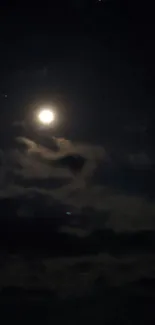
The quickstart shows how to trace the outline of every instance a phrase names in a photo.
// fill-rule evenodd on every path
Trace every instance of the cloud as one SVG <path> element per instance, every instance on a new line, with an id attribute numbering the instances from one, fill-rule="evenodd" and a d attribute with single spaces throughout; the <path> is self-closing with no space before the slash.
<path id="1" fill-rule="evenodd" d="M 91 221 L 94 217 L 94 223 L 92 220 L 92 230 L 98 223 L 99 228 L 105 227 L 115 229 L 115 231 L 120 231 L 150 229 L 155 229 L 155 202 L 153 201 L 151 202 L 146 198 L 142 196 L 131 195 L 122 193 L 121 192 L 105 186 L 84 186 L 76 187 L 76 189 L 70 188 L 65 193 L 65 189 L 61 189 L 57 191 L 53 194 L 57 199 L 61 199 L 63 203 L 67 202 L 66 203 L 76 209 L 80 212 L 85 208 L 89 208 L 89 216 L 91 208 L 92 210 Z"/>
<path id="2" fill-rule="evenodd" d="M 103 159 L 107 159 L 107 154 L 103 147 L 101 146 L 86 144 L 77 143 L 63 138 L 50 137 L 50 143 L 56 146 L 58 150 L 56 153 L 55 150 L 48 149 L 47 147 L 43 146 L 32 140 L 24 137 L 17 137 L 16 141 L 24 144 L 27 146 L 27 150 L 34 153 L 38 152 L 46 158 L 56 159 L 62 157 L 63 157 L 68 154 L 72 155 L 77 154 L 82 156 L 87 159 L 99 160 Z"/>
<path id="3" fill-rule="evenodd" d="M 87 144 L 75 143 L 67 139 L 51 137 L 50 139 L 50 146 L 42 145 L 38 142 L 25 137 L 17 137 L 16 139 L 15 146 L 9 150 L 5 152 L 5 162 L 1 168 L 3 179 L 4 186 L 2 186 L 1 191 L 5 188 L 5 195 L 6 193 L 6 187 L 10 189 L 10 186 L 21 186 L 21 193 L 24 185 L 23 181 L 27 182 L 31 180 L 30 184 L 36 188 L 36 184 L 42 184 L 51 183 L 51 189 L 48 184 L 49 193 L 60 200 L 65 199 L 66 196 L 75 189 L 83 188 L 91 177 L 94 171 L 98 166 L 99 163 L 105 159 L 107 160 L 105 150 L 100 146 L 92 146 Z M 58 180 L 58 190 L 54 191 L 53 188 L 53 182 L 56 186 L 55 180 Z M 28 192 L 28 182 L 26 186 Z M 44 189 L 43 186 L 40 190 Z M 62 185 L 60 181 L 60 180 L 62 180 Z"/>
<path id="4" fill-rule="evenodd" d="M 149 202 L 146 198 L 141 197 L 126 195 L 115 192 L 105 187 L 99 186 L 87 186 L 81 184 L 74 189 L 72 184 L 63 186 L 57 189 L 52 187 L 47 189 L 42 187 L 36 187 L 37 183 L 30 186 L 26 186 L 14 184 L 0 190 L 0 197 L 13 197 L 26 196 L 30 197 L 34 195 L 38 196 L 39 195 L 46 198 L 46 203 L 51 204 L 55 201 L 60 206 L 69 206 L 71 210 L 79 213 L 83 211 L 84 215 L 88 217 L 88 230 L 86 224 L 86 231 L 92 231 L 95 229 L 100 229 L 111 228 L 117 232 L 132 231 L 151 230 L 155 229 L 155 202 Z"/>
<path id="5" fill-rule="evenodd" d="M 153 163 L 148 154 L 144 152 L 140 152 L 140 153 L 129 154 L 128 156 L 129 162 L 134 168 L 147 168 L 152 166 L 153 164 Z"/>
<path id="6" fill-rule="evenodd" d="M 53 142 L 54 149 L 53 150 L 39 144 L 29 139 L 20 137 L 16 141 L 26 146 L 26 150 L 22 153 L 19 150 L 15 152 L 14 158 L 18 160 L 22 166 L 26 175 L 30 177 L 46 177 L 50 176 L 57 177 L 62 177 L 75 178 L 74 171 L 78 172 L 77 178 L 79 178 L 83 180 L 91 176 L 93 172 L 97 167 L 100 161 L 107 159 L 105 151 L 101 146 L 94 146 L 78 144 L 78 143 L 75 144 L 70 141 L 63 138 L 56 138 L 52 137 L 51 142 Z M 57 150 L 54 150 L 56 146 Z"/>
<path id="7" fill-rule="evenodd" d="M 33 283 L 33 288 L 40 290 L 45 288 L 56 291 L 61 296 L 66 296 L 71 298 L 83 296 L 86 302 L 88 297 L 92 295 L 96 302 L 97 296 L 100 303 L 104 298 L 103 302 L 109 305 L 107 313 L 109 320 L 109 308 L 111 311 L 112 305 L 115 312 L 117 301 L 120 300 L 119 305 L 119 312 L 122 317 L 122 305 L 125 298 L 125 306 L 130 304 L 131 296 L 135 304 L 134 296 L 139 297 L 139 301 L 140 303 L 144 296 L 146 298 L 144 306 L 147 307 L 146 302 L 151 296 L 154 301 L 154 286 L 155 270 L 154 268 L 155 258 L 153 254 L 139 254 L 135 253 L 119 257 L 104 253 L 95 255 L 71 257 L 40 258 L 35 256 L 32 261 L 30 258 L 22 258 L 18 254 L 15 259 L 10 255 L 1 256 L 2 263 L 1 268 L 0 286 L 3 288 L 8 287 L 8 295 L 11 291 L 11 287 L 14 290 L 19 287 L 19 277 L 20 279 L 20 288 L 27 289 L 27 293 Z M 128 319 L 131 319 L 129 313 L 131 312 L 130 307 L 128 311 Z M 107 292 L 110 299 L 106 300 L 107 296 Z M 113 293 L 113 299 L 111 299 L 111 293 Z M 10 279 L 10 269 L 12 275 Z M 37 276 L 37 281 L 35 284 L 35 279 Z M 78 299 L 76 301 L 76 305 L 77 307 Z M 117 290 L 120 288 L 122 289 L 121 291 Z M 147 322 L 148 320 L 148 312 L 147 314 Z M 135 315 L 135 307 L 134 310 L 134 317 Z M 10 287 L 7 286 L 9 282 Z M 60 301 L 59 302 L 59 306 L 61 306 Z"/>
<path id="8" fill-rule="evenodd" d="M 110 227 L 118 231 L 148 229 L 155 228 L 155 202 L 148 199 L 145 195 L 139 194 L 129 193 L 117 185 L 114 186 L 113 182 L 104 184 L 104 176 L 102 180 L 102 185 L 96 184 L 94 176 L 98 166 L 105 170 L 110 164 L 110 169 L 108 169 L 109 177 L 114 178 L 113 170 L 115 170 L 115 161 L 111 161 L 108 154 L 102 146 L 98 146 L 75 142 L 62 138 L 50 137 L 47 147 L 45 140 L 43 145 L 39 142 L 26 137 L 20 137 L 16 138 L 16 144 L 13 148 L 6 152 L 2 152 L 1 177 L 1 189 L 0 196 L 17 196 L 21 193 L 26 194 L 34 192 L 47 196 L 49 201 L 56 200 L 61 204 L 72 207 L 74 211 L 81 212 L 84 208 L 88 208 L 92 209 L 92 216 L 94 216 L 94 228 L 97 224 L 101 227 Z M 139 166 L 140 162 L 147 166 L 150 161 L 145 153 L 134 155 L 129 154 L 129 158 L 131 166 Z M 123 176 L 127 178 L 125 174 L 120 174 L 120 182 Z M 105 215 L 108 215 L 108 217 L 105 224 Z M 103 212 L 103 223 L 102 218 L 100 212 Z"/>

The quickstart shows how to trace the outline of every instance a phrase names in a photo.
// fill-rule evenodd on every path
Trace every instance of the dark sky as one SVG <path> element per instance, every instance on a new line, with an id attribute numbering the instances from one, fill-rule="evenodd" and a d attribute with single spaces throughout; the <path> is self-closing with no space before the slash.
<path id="1" fill-rule="evenodd" d="M 155 206 L 155 133 L 154 129 L 155 117 L 155 85 L 154 8 L 147 2 L 133 0 L 58 0 L 34 4 L 28 1 L 16 2 L 16 6 L 10 4 L 5 0 L 0 3 L 0 289 L 0 302 L 2 315 L 10 320 L 17 313 L 16 320 L 34 316 L 40 323 L 55 319 L 67 319 L 67 323 L 92 323 L 92 320 L 110 324 L 154 324 L 154 296 Z M 37 109 L 47 104 L 56 107 L 56 122 L 46 130 L 38 124 L 35 117 Z M 67 211 L 72 211 L 71 215 L 63 215 Z M 35 220 L 34 216 L 43 216 Z"/>
<path id="2" fill-rule="evenodd" d="M 41 186 L 40 191 L 45 191 L 65 204 L 70 204 L 79 209 L 90 205 L 97 209 L 110 209 L 112 216 L 110 222 L 115 227 L 117 223 L 115 219 L 118 213 L 127 216 L 127 222 L 119 220 L 117 227 L 134 227 L 134 218 L 148 214 L 150 219 L 146 221 L 147 227 L 152 227 L 154 210 L 154 183 L 155 179 L 154 164 L 155 159 L 154 148 L 155 141 L 154 126 L 155 117 L 154 108 L 155 101 L 154 90 L 154 76 L 155 72 L 154 63 L 155 52 L 154 47 L 154 20 L 151 7 L 131 1 L 83 1 L 59 1 L 34 7 L 26 2 L 21 6 L 10 6 L 6 4 L 1 5 L 0 41 L 1 45 L 0 60 L 0 95 L 1 165 L 1 195 L 9 195 L 23 193 L 25 179 L 33 188 L 38 190 L 38 184 L 45 182 L 46 189 Z M 40 130 L 32 121 L 32 117 L 36 108 L 45 103 L 55 103 L 59 117 L 57 123 L 52 130 Z M 84 168 L 80 167 L 78 173 L 74 172 L 69 160 L 67 169 L 62 158 L 76 153 L 84 159 Z M 57 178 L 58 187 L 55 191 L 55 182 L 52 178 Z M 51 181 L 51 190 L 48 189 Z M 138 224 L 141 225 L 141 218 Z"/>

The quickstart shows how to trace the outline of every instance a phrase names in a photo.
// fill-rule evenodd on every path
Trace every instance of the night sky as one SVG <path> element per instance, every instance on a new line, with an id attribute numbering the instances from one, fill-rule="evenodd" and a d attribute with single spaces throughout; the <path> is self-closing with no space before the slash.
<path id="1" fill-rule="evenodd" d="M 155 194 L 154 188 L 155 180 L 155 96 L 154 92 L 155 82 L 154 9 L 149 2 L 109 0 L 56 0 L 34 4 L 24 1 L 15 5 L 2 0 L 0 6 L 0 303 L 1 319 L 5 318 L 5 323 L 15 320 L 17 324 L 35 323 L 40 324 L 58 323 L 77 324 L 95 323 L 112 324 L 155 324 L 154 308 L 155 294 Z M 47 127 L 40 124 L 37 117 L 38 111 L 45 106 L 53 108 L 56 116 L 55 121 Z"/>
<path id="2" fill-rule="evenodd" d="M 151 13 L 152 9 L 131 1 L 77 1 L 71 0 L 34 7 L 26 3 L 22 6 L 10 6 L 6 4 L 1 6 L 0 40 L 1 44 L 0 63 L 0 103 L 1 187 L 1 197 L 18 196 L 32 191 L 46 194 L 48 198 L 81 213 L 83 209 L 92 207 L 96 213 L 105 210 L 111 213 L 107 226 L 117 229 L 154 228 L 154 215 L 155 211 L 154 192 L 155 171 L 154 166 L 155 159 L 154 148 L 154 122 L 155 118 L 154 107 L 155 101 L 154 90 L 154 21 Z M 33 120 L 36 108 L 47 105 L 55 105 L 57 114 L 57 120 L 55 124 L 46 130 L 41 128 Z M 79 159 L 75 164 L 73 154 Z"/>

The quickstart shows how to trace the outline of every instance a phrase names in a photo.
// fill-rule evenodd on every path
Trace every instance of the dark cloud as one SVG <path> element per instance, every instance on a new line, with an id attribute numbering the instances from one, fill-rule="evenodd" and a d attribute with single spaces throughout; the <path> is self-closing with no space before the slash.
<path id="1" fill-rule="evenodd" d="M 129 162 L 133 167 L 138 168 L 145 168 L 143 169 L 151 167 L 153 164 L 153 163 L 150 158 L 149 155 L 143 152 L 139 152 L 141 153 L 129 154 L 128 159 L 129 157 Z"/>
<path id="2" fill-rule="evenodd" d="M 83 168 L 85 164 L 86 160 L 85 158 L 79 155 L 69 155 L 67 156 L 66 156 L 62 158 L 58 159 L 57 163 L 56 161 L 56 166 L 60 166 L 69 168 L 74 174 L 78 173 L 79 171 L 80 173 Z"/>
<path id="3" fill-rule="evenodd" d="M 154 269 L 154 262 L 155 262 L 153 254 L 128 254 L 126 257 L 120 256 L 119 257 L 104 253 L 100 253 L 102 254 L 76 257 L 38 258 L 39 259 L 34 258 L 33 261 L 16 256 L 16 259 L 11 255 L 7 257 L 1 269 L 1 277 L 0 284 L 2 288 L 9 284 L 14 287 L 19 285 L 19 275 L 20 277 L 20 285 L 23 289 L 29 287 L 33 284 L 36 289 L 48 287 L 49 290 L 54 290 L 61 296 L 68 295 L 71 297 L 82 296 L 87 297 L 94 294 L 96 298 L 98 296 L 105 295 L 105 291 L 115 288 L 116 292 L 119 288 L 126 290 L 126 294 L 137 294 L 141 295 L 142 293 L 147 295 L 150 294 L 154 296 L 154 280 L 155 276 Z M 37 277 L 37 282 L 32 282 L 32 275 Z M 10 269 L 12 272 L 12 276 L 10 280 Z M 12 271 L 16 269 L 16 273 Z M 84 276 L 85 281 L 82 280 Z"/>
<path id="4" fill-rule="evenodd" d="M 69 140 L 62 138 L 57 138 L 53 137 L 49 138 L 51 144 L 50 146 L 46 146 L 25 137 L 18 137 L 12 148 L 3 153 L 3 162 L 1 166 L 1 172 L 3 180 L 3 186 L 1 186 L 1 196 L 5 191 L 5 196 L 8 190 L 8 196 L 10 192 L 19 193 L 21 187 L 22 194 L 27 188 L 27 192 L 31 187 L 37 188 L 41 191 L 48 187 L 49 196 L 56 195 L 60 192 L 58 199 L 62 200 L 61 195 L 66 194 L 73 189 L 83 187 L 89 178 L 91 178 L 92 174 L 102 160 L 107 159 L 105 151 L 101 146 L 93 146 L 86 144 L 75 143 Z M 58 191 L 52 192 L 54 187 L 58 187 Z"/>
<path id="5" fill-rule="evenodd" d="M 145 152 L 123 154 L 114 155 L 103 148 L 103 146 L 80 143 L 63 138 L 55 137 L 49 134 L 47 144 L 45 138 L 43 142 L 25 137 L 17 137 L 12 147 L 8 150 L 1 152 L 1 165 L 0 184 L 1 188 L 0 193 L 1 197 L 22 195 L 34 192 L 47 197 L 47 201 L 57 201 L 60 205 L 69 206 L 75 211 L 81 213 L 85 207 L 92 209 L 91 217 L 94 222 L 92 222 L 91 229 L 98 227 L 102 228 L 106 227 L 110 227 L 118 231 L 148 229 L 155 227 L 154 215 L 155 211 L 155 203 L 153 195 L 154 187 L 154 183 L 152 158 Z M 105 223 L 105 214 L 108 215 Z"/>
<path id="6" fill-rule="evenodd" d="M 99 254 L 96 256 L 91 255 L 89 256 L 49 258 L 45 257 L 24 257 L 12 255 L 6 256 L 1 255 L 1 268 L 0 273 L 1 297 L 4 307 L 1 312 L 5 317 L 6 320 L 10 320 L 10 314 L 17 315 L 24 320 L 23 315 L 30 318 L 32 314 L 32 308 L 36 320 L 45 319 L 48 314 L 48 322 L 55 318 L 61 322 L 63 318 L 67 319 L 69 324 L 73 323 L 76 317 L 77 322 L 82 324 L 100 319 L 104 323 L 136 324 L 139 320 L 144 324 L 154 324 L 155 319 L 154 315 L 155 281 L 154 264 L 155 260 L 153 255 L 139 254 L 134 254 L 123 257 L 119 257 L 108 254 Z M 8 304 L 8 298 L 13 308 L 8 316 L 5 309 Z M 44 300 L 48 304 L 48 308 L 43 308 Z M 27 307 L 30 301 L 31 308 Z M 12 275 L 10 279 L 10 270 Z M 21 305 L 21 297 L 23 302 Z"/>
<path id="7" fill-rule="evenodd" d="M 72 206 L 76 207 L 78 209 L 82 209 L 87 206 L 93 208 L 94 210 L 93 216 L 95 220 L 94 223 L 98 224 L 98 227 L 105 227 L 104 211 L 108 212 L 108 220 L 106 220 L 106 227 L 110 227 L 118 231 L 147 229 L 151 229 L 155 227 L 155 221 L 154 217 L 155 211 L 155 203 L 149 201 L 141 196 L 129 195 L 121 193 L 117 191 L 113 191 L 110 188 L 102 186 L 87 186 L 75 191 L 72 190 L 72 195 L 66 194 L 65 201 Z M 102 211 L 103 219 L 100 215 L 100 221 L 98 221 L 97 211 Z M 60 197 L 63 201 L 63 195 L 59 191 L 55 197 Z"/>
<path id="8" fill-rule="evenodd" d="M 72 143 L 72 142 L 65 139 L 57 138 L 52 137 L 51 142 L 58 148 L 57 150 L 46 147 L 39 144 L 29 139 L 25 138 L 18 138 L 17 142 L 24 145 L 24 150 L 14 150 L 12 153 L 13 160 L 16 160 L 21 165 L 22 169 L 16 171 L 16 173 L 21 175 L 26 178 L 46 178 L 51 177 L 60 179 L 61 178 L 66 178 L 70 179 L 69 184 L 70 186 L 71 179 L 73 183 L 79 181 L 84 182 L 86 178 L 91 177 L 93 171 L 98 165 L 99 161 L 106 159 L 106 155 L 104 149 L 101 147 L 77 144 Z"/>

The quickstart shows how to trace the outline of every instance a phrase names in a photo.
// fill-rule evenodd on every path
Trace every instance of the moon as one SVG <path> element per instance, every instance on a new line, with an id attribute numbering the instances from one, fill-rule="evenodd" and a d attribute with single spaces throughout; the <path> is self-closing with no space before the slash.
<path id="1" fill-rule="evenodd" d="M 38 115 L 39 122 L 44 125 L 49 125 L 53 122 L 55 118 L 54 113 L 52 110 L 48 109 L 41 109 Z"/>

